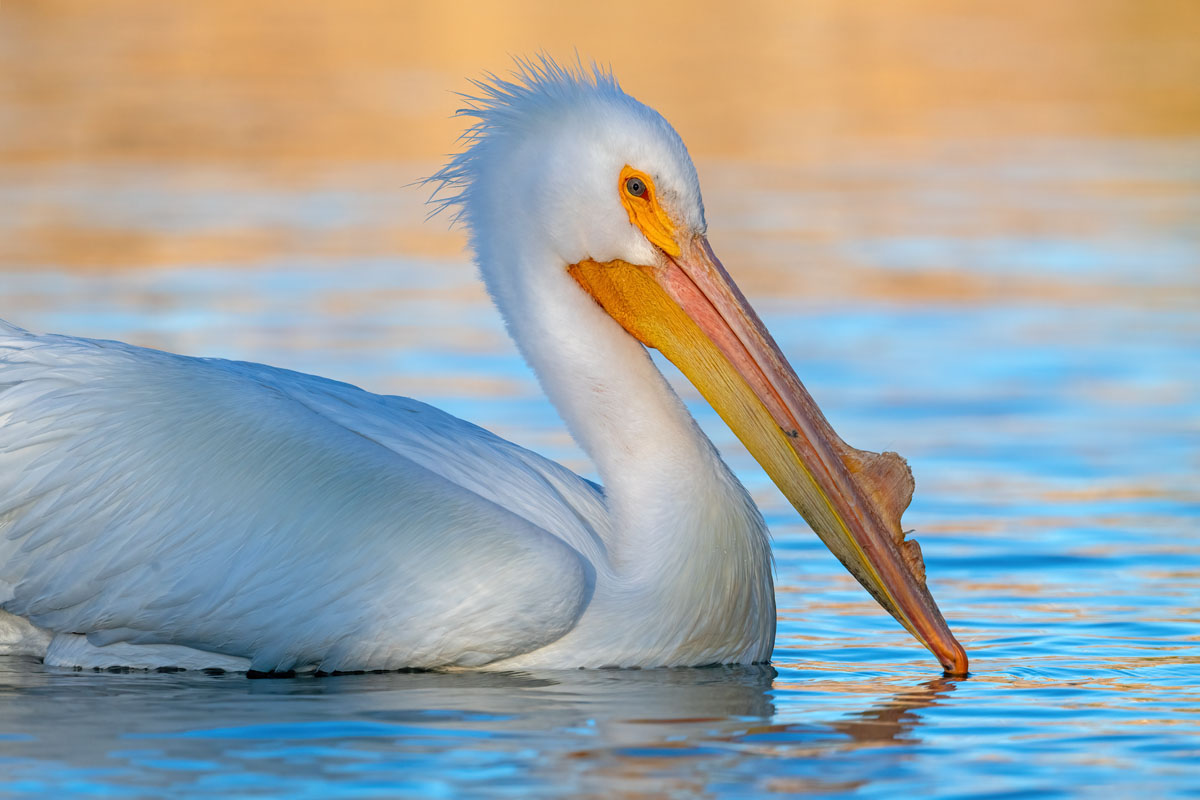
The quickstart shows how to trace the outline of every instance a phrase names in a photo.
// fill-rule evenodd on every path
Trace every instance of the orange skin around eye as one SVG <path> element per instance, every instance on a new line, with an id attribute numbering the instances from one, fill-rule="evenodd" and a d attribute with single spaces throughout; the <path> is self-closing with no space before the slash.
<path id="1" fill-rule="evenodd" d="M 672 257 L 680 256 L 681 249 L 676 239 L 676 226 L 658 202 L 653 181 L 648 175 L 627 165 L 621 170 L 618 186 L 619 195 L 629 217 L 630 223 L 640 229 L 649 241 Z M 630 178 L 636 178 L 643 182 L 646 191 L 640 196 L 631 195 L 626 186 Z"/>

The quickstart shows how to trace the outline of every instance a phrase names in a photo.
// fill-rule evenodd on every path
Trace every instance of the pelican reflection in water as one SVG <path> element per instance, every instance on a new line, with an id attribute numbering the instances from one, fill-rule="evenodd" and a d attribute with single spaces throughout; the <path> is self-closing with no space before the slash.
<path id="1" fill-rule="evenodd" d="M 7 628 L 25 633 L 23 648 L 58 666 L 211 667 L 268 672 L 457 667 L 505 669 L 753 664 L 770 660 L 776 625 L 769 536 L 759 511 L 647 355 L 657 348 L 695 384 L 835 555 L 881 605 L 933 653 L 947 672 L 966 673 L 967 660 L 926 587 L 919 548 L 901 532 L 900 515 L 911 499 L 912 477 L 900 456 L 855 450 L 838 439 L 710 247 L 697 172 L 679 135 L 657 112 L 626 95 L 604 71 L 567 70 L 545 60 L 523 65 L 514 79 L 484 81 L 468 107 L 467 147 L 433 178 L 440 200 L 465 222 L 481 275 L 520 350 L 602 479 L 603 489 L 536 454 L 415 400 L 374 395 L 345 384 L 257 364 L 185 357 L 118 343 L 0 329 L 0 598 Z"/>
<path id="2" fill-rule="evenodd" d="M 434 770 L 439 758 L 447 758 L 460 770 L 474 758 L 502 755 L 505 764 L 527 764 L 534 783 L 559 787 L 596 786 L 595 794 L 614 795 L 614 780 L 629 791 L 641 784 L 649 795 L 682 794 L 699 777 L 725 775 L 734 770 L 753 770 L 759 780 L 814 780 L 810 790 L 874 782 L 882 763 L 907 756 L 921 742 L 924 711 L 942 704 L 956 688 L 956 679 L 940 677 L 924 682 L 871 678 L 792 679 L 767 665 L 641 670 L 560 670 L 526 673 L 458 670 L 355 675 L 336 680 L 232 681 L 193 673 L 116 675 L 65 672 L 30 668 L 3 670 L 17 660 L 0 658 L 0 689 L 5 689 L 5 721 L 11 730 L 56 732 L 50 753 L 44 736 L 6 742 L 5 754 L 14 764 L 68 757 L 72 765 L 140 767 L 143 749 L 114 752 L 112 720 L 122 720 L 122 735 L 169 758 L 198 764 L 212 758 L 213 749 L 232 748 L 253 759 L 257 776 L 329 769 L 336 775 L 355 762 L 368 769 L 411 771 L 414 757 Z M 73 702 L 48 704 L 45 698 L 66 692 Z M 203 716 L 180 712 L 181 697 L 187 707 L 208 709 Z M 777 708 L 776 691 L 787 691 L 786 708 Z M 787 768 L 766 767 L 762 759 L 781 759 Z M 294 745 L 303 751 L 304 766 L 297 767 Z"/>

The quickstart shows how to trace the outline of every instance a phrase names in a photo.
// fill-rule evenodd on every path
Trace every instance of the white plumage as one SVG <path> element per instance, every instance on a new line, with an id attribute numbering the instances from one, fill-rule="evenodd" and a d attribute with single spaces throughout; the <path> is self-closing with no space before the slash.
<path id="1" fill-rule="evenodd" d="M 443 666 L 536 667 L 646 666 L 766 661 L 772 651 L 775 623 L 770 550 L 762 517 L 638 343 L 564 269 L 584 259 L 650 263 L 660 255 L 622 208 L 613 180 L 626 163 L 650 173 L 679 225 L 700 236 L 705 222 L 695 170 L 679 137 L 657 113 L 630 98 L 605 73 L 575 74 L 548 63 L 525 67 L 516 84 L 493 80 L 465 113 L 476 118 L 467 150 L 435 178 L 469 227 L 481 273 L 512 334 L 573 433 L 598 466 L 605 490 L 529 451 L 415 400 L 374 395 L 345 384 L 255 364 L 184 357 L 112 342 L 33 334 L 0 325 L 0 607 L 42 629 L 23 640 L 54 664 L 345 670 Z"/>

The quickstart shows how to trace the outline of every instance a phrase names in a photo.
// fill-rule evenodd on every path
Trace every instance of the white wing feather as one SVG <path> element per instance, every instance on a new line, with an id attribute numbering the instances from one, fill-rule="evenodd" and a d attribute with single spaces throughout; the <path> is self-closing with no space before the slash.
<path id="1" fill-rule="evenodd" d="M 481 664 L 538 649 L 572 628 L 589 597 L 608 525 L 600 490 L 564 468 L 445 413 L 406 398 L 376 396 L 345 384 L 255 364 L 185 357 L 113 342 L 35 335 L 0 323 L 0 607 L 57 634 L 84 633 L 91 644 L 171 644 L 247 658 L 255 670 L 284 670 L 311 665 L 327 670 Z"/>

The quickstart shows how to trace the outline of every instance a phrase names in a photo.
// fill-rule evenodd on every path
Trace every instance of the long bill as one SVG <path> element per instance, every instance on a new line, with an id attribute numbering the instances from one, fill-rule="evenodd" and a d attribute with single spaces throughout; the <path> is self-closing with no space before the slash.
<path id="1" fill-rule="evenodd" d="M 614 319 L 645 345 L 659 350 L 682 371 L 716 410 L 831 551 L 880 604 L 936 656 L 947 674 L 966 675 L 969 659 L 953 635 L 925 584 L 924 567 L 917 542 L 906 539 L 899 520 L 912 497 L 913 481 L 906 463 L 895 453 L 877 454 L 848 447 L 834 432 L 743 295 L 730 278 L 703 236 L 697 235 L 684 242 L 677 257 L 664 254 L 657 265 L 641 266 L 619 261 L 601 263 L 583 260 L 568 270 Z"/>

